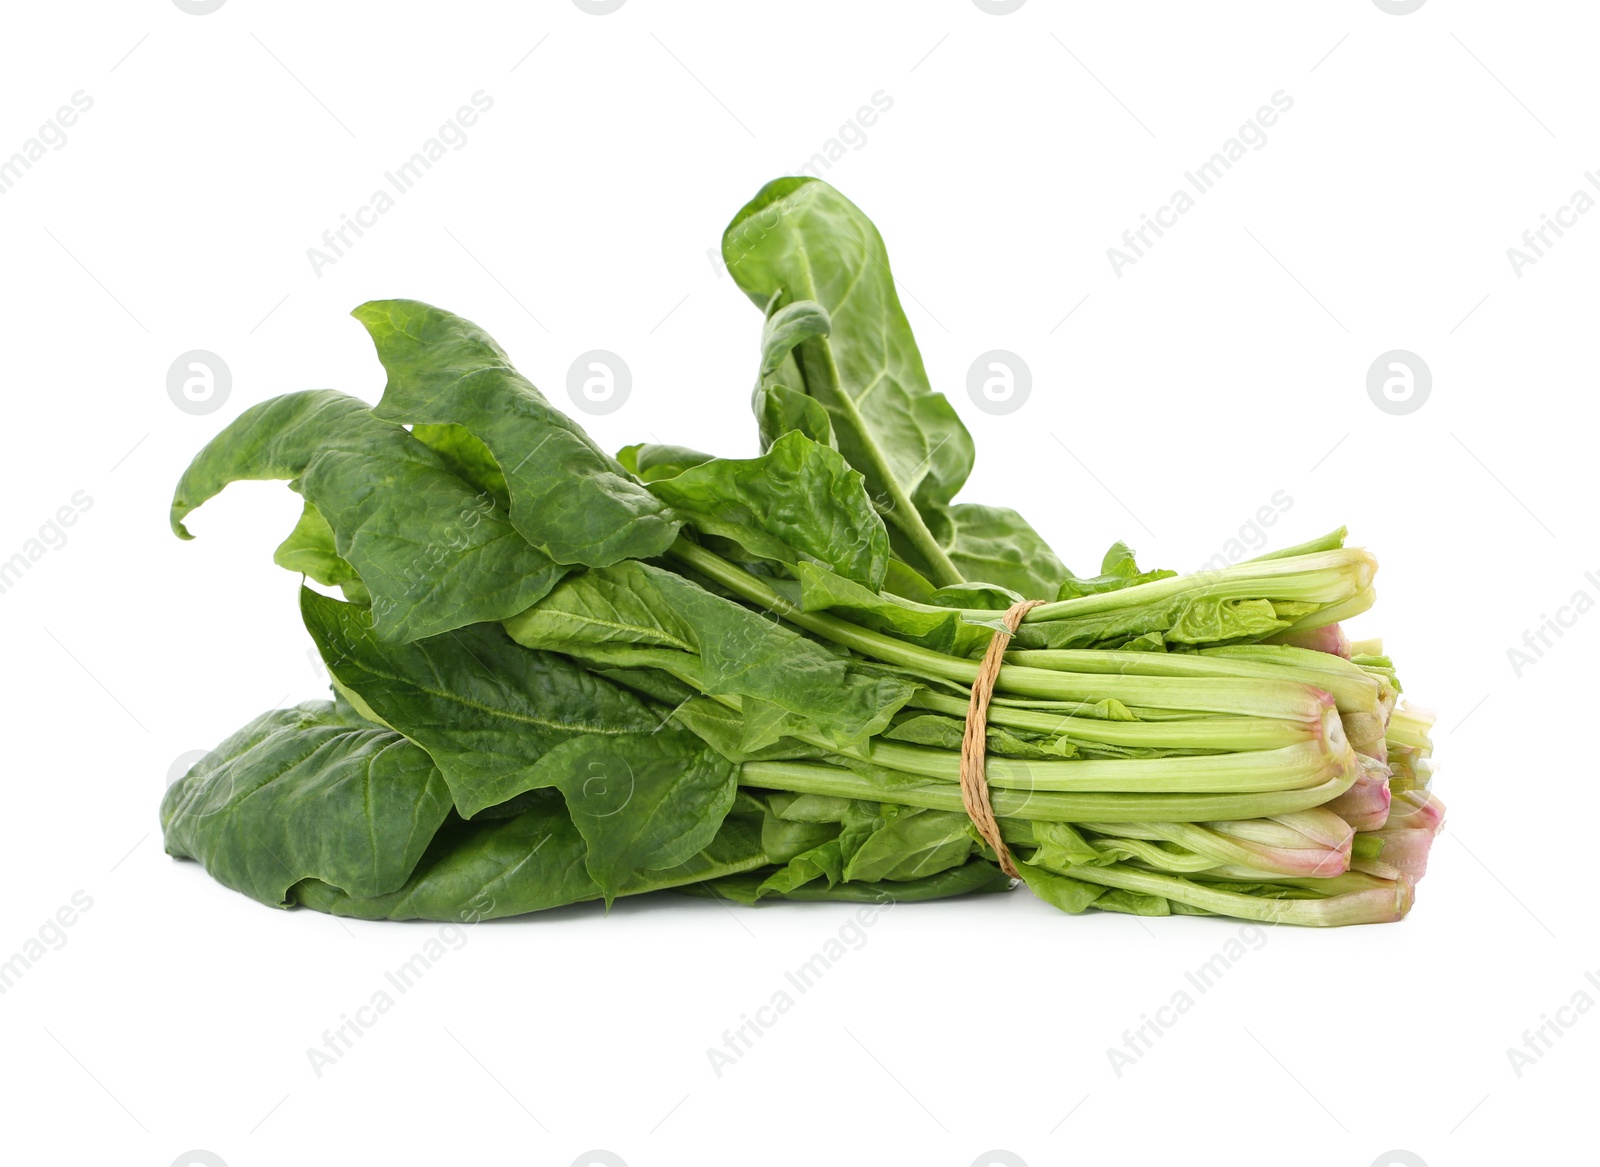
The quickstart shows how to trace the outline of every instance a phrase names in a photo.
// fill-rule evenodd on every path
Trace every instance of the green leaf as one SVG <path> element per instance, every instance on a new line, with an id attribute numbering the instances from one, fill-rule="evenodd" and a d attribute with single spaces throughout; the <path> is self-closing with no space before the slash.
<path id="1" fill-rule="evenodd" d="M 767 448 L 787 433 L 797 432 L 828 448 L 836 448 L 831 423 L 825 410 L 813 399 L 782 384 L 760 383 L 753 392 L 752 407 L 756 415 L 762 447 Z"/>
<path id="2" fill-rule="evenodd" d="M 307 500 L 295 527 L 274 553 L 274 562 L 285 569 L 300 573 L 324 585 L 341 587 L 349 598 L 356 602 L 370 604 L 371 598 L 354 567 L 338 553 L 333 530 L 313 504 Z"/>
<path id="3" fill-rule="evenodd" d="M 1122 541 L 1112 545 L 1103 558 L 1100 575 L 1088 578 L 1080 578 L 1068 573 L 1055 598 L 1062 600 L 1114 591 L 1127 587 L 1176 576 L 1177 572 L 1167 569 L 1156 569 L 1140 572 L 1133 553 Z"/>
<path id="4" fill-rule="evenodd" d="M 618 454 L 618 461 L 627 471 L 647 484 L 659 479 L 673 477 L 690 468 L 712 460 L 712 456 L 681 446 L 662 444 L 641 443 L 623 448 Z"/>
<path id="5" fill-rule="evenodd" d="M 875 227 L 860 210 L 827 184 L 808 178 L 784 178 L 769 184 L 736 216 L 724 233 L 723 254 L 736 283 L 784 332 L 764 349 L 763 369 L 791 335 L 805 334 L 791 355 L 800 383 L 794 385 L 788 365 L 777 366 L 767 378 L 813 397 L 827 413 L 839 450 L 865 477 L 869 491 L 890 524 L 907 543 L 910 564 L 943 585 L 962 581 L 928 531 L 923 512 L 947 506 L 970 472 L 973 458 L 972 440 L 948 400 L 931 390 L 921 357 L 899 301 L 883 243 Z M 830 322 L 827 336 L 817 330 L 824 313 Z M 809 300 L 817 309 L 793 307 Z"/>
<path id="6" fill-rule="evenodd" d="M 647 564 L 628 562 L 575 575 L 534 607 L 504 623 L 512 638 L 525 646 L 592 659 L 615 650 L 666 649 L 696 673 L 695 683 L 708 695 L 759 699 L 810 721 L 820 733 L 839 745 L 858 743 L 883 728 L 914 691 L 915 685 L 899 678 L 865 673 L 821 646 L 740 605 L 709 592 L 681 576 Z M 667 660 L 658 655 L 607 660 L 617 665 L 664 664 Z"/>
<path id="7" fill-rule="evenodd" d="M 1018 870 L 1024 882 L 1036 896 L 1060 910 L 1074 914 L 1082 913 L 1094 905 L 1109 890 L 1098 885 L 1084 882 L 1034 864 L 1030 861 L 1019 865 Z"/>
<path id="8" fill-rule="evenodd" d="M 806 556 L 874 590 L 881 585 L 889 557 L 887 532 L 864 489 L 862 477 L 835 451 L 793 431 L 776 440 L 763 456 L 746 460 L 713 459 L 650 483 L 650 489 L 701 531 L 732 540 L 753 556 L 794 566 Z"/>
<path id="9" fill-rule="evenodd" d="M 302 495 L 328 521 L 337 554 L 353 567 L 371 594 L 376 630 L 387 639 L 408 640 L 514 614 L 545 595 L 565 571 L 519 536 L 493 501 L 448 470 L 440 456 L 395 424 L 378 420 L 360 400 L 327 389 L 280 396 L 247 409 L 196 455 L 177 486 L 171 509 L 172 528 L 180 537 L 190 538 L 182 519 L 233 480 L 298 479 Z"/>
<path id="10" fill-rule="evenodd" d="M 679 524 L 669 511 L 512 367 L 506 353 L 472 322 L 417 301 L 389 300 L 364 303 L 352 314 L 367 327 L 389 379 L 375 415 L 393 421 L 461 425 L 485 446 L 503 472 L 509 489 L 511 523 L 527 540 L 559 563 L 601 566 L 627 558 L 659 556 L 675 539 Z"/>
<path id="11" fill-rule="evenodd" d="M 160 809 L 167 853 L 198 860 L 220 882 L 263 903 L 280 907 L 289 901 L 289 888 L 311 877 L 358 897 L 388 893 L 404 883 L 450 810 L 449 790 L 427 754 L 393 731 L 360 722 L 330 702 L 310 702 L 294 708 L 266 713 L 223 742 L 168 789 Z"/>
<path id="12" fill-rule="evenodd" d="M 419 424 L 411 427 L 412 436 L 435 451 L 451 471 L 477 489 L 492 496 L 501 510 L 510 511 L 509 490 L 504 474 L 487 447 L 462 426 L 453 424 Z"/>
<path id="13" fill-rule="evenodd" d="M 609 902 L 624 889 L 635 871 L 664 869 L 684 863 L 710 843 L 732 804 L 737 790 L 737 768 L 691 733 L 667 729 L 658 732 L 612 737 L 589 736 L 571 740 L 551 753 L 548 770 L 565 796 L 570 816 L 587 843 L 586 868 Z"/>
<path id="14" fill-rule="evenodd" d="M 1007 508 L 973 504 L 960 504 L 930 516 L 929 526 L 961 574 L 967 579 L 1002 587 L 1029 599 L 1053 599 L 1070 573 L 1047 544 L 1016 511 Z"/>
<path id="15" fill-rule="evenodd" d="M 804 340 L 828 336 L 831 330 L 831 321 L 826 310 L 814 301 L 802 300 L 783 304 L 781 292 L 775 291 L 768 301 L 768 312 L 762 333 L 759 380 L 764 382 L 778 374 L 795 348 Z"/>
<path id="16" fill-rule="evenodd" d="M 831 611 L 845 616 L 855 623 L 872 630 L 889 633 L 908 642 L 946 654 L 966 658 L 980 657 L 1003 624 L 1000 620 L 973 623 L 953 609 L 926 606 L 898 600 L 816 566 L 802 563 L 793 570 L 801 586 L 801 606 L 807 611 Z"/>
<path id="17" fill-rule="evenodd" d="M 767 888 L 767 877 L 760 872 L 726 877 L 709 882 L 686 884 L 677 890 L 690 895 L 713 897 L 751 905 L 767 897 L 800 902 L 821 901 L 873 903 L 889 907 L 895 904 L 936 900 L 970 894 L 1007 892 L 1012 888 L 1012 881 L 992 862 L 975 858 L 960 866 L 912 881 L 842 882 L 831 886 L 821 880 L 811 880 L 786 891 Z"/>
<path id="18" fill-rule="evenodd" d="M 603 892 L 584 867 L 588 845 L 571 820 L 558 793 L 549 791 L 543 804 L 513 818 L 447 824 L 403 888 L 388 894 L 364 898 L 347 895 L 317 880 L 307 880 L 293 889 L 293 899 L 302 905 L 333 914 L 366 919 L 421 919 L 468 923 L 532 912 L 602 897 Z M 632 895 L 719 879 L 757 868 L 766 862 L 756 827 L 730 818 L 705 849 L 675 867 L 631 874 L 617 894 Z"/>
<path id="19" fill-rule="evenodd" d="M 1250 639 L 1261 638 L 1289 627 L 1293 620 L 1283 618 L 1278 609 L 1283 606 L 1264 599 L 1248 599 L 1207 596 L 1195 598 L 1183 606 L 1169 628 L 1165 630 L 1165 639 L 1170 643 L 1188 644 L 1217 643 L 1239 638 Z"/>
<path id="20" fill-rule="evenodd" d="M 1025 737 L 1005 727 L 991 724 L 986 727 L 986 752 L 1007 757 L 1043 760 L 1076 757 L 1080 751 L 1070 739 L 1064 736 L 1048 736 Z M 931 714 L 921 714 L 897 720 L 882 736 L 887 739 L 958 752 L 962 748 L 965 725 L 963 720 Z"/>
<path id="21" fill-rule="evenodd" d="M 937 589 L 929 599 L 930 603 L 942 607 L 991 611 L 1003 613 L 1026 597 L 1010 589 L 990 583 L 965 583 Z"/>
<path id="22" fill-rule="evenodd" d="M 975 849 L 969 832 L 970 822 L 967 815 L 884 804 L 881 809 L 883 825 L 861 840 L 844 866 L 844 880 L 849 881 L 910 881 L 963 865 Z"/>
<path id="23" fill-rule="evenodd" d="M 660 726 L 661 718 L 631 693 L 589 673 L 567 658 L 525 648 L 512 641 L 499 625 L 476 625 L 403 645 L 381 641 L 374 634 L 366 610 L 301 589 L 302 619 L 339 687 L 355 695 L 378 718 L 428 751 L 445 777 L 457 810 L 467 818 L 537 787 L 557 785 L 562 763 L 547 760 L 552 749 L 576 737 L 646 734 Z"/>

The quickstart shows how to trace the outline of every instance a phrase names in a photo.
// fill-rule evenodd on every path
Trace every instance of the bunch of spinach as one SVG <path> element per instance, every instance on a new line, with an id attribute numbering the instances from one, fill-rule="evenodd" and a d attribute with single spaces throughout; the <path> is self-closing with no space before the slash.
<path id="1" fill-rule="evenodd" d="M 237 479 L 285 479 L 304 504 L 275 561 L 305 576 L 300 615 L 331 675 L 335 699 L 267 713 L 221 744 L 168 790 L 160 812 L 169 854 L 198 859 L 216 879 L 262 902 L 370 918 L 480 919 L 671 888 L 736 899 L 928 899 L 1011 886 L 961 808 L 959 754 L 969 687 L 1005 608 L 1035 599 L 1000 672 L 986 730 L 993 805 L 1030 888 L 1063 910 L 1210 913 L 1320 925 L 1398 919 L 1410 906 L 1419 834 L 1431 841 L 1441 810 L 1428 792 L 1427 718 L 1397 707 L 1398 681 L 1382 650 L 1325 652 L 1331 628 L 1371 604 L 1373 559 L 1335 534 L 1263 559 L 1192 577 L 1142 569 L 1119 543 L 1090 578 L 1074 576 L 1016 511 L 953 501 L 973 467 L 973 442 L 949 401 L 931 389 L 874 225 L 836 190 L 812 179 L 779 179 L 738 213 L 723 239 L 729 271 L 764 312 L 753 401 L 762 453 L 736 460 L 650 443 L 607 455 L 533 386 L 479 327 L 440 309 L 400 299 L 358 307 L 388 380 L 376 407 L 328 389 L 288 394 L 248 408 L 197 455 L 174 492 L 172 526 L 184 538 L 188 513 Z"/>

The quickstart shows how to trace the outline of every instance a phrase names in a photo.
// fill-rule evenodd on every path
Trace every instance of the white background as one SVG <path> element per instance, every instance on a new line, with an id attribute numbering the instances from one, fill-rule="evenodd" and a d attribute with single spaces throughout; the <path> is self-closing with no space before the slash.
<path id="1" fill-rule="evenodd" d="M 211 16 L 187 16 L 167 0 L 11 6 L 0 68 L 0 159 L 82 89 L 94 106 L 0 201 L 6 426 L 0 559 L 20 550 L 80 490 L 93 504 L 0 600 L 5 642 L 7 824 L 0 957 L 18 950 L 79 890 L 94 904 L 0 999 L 6 1162 L 168 1164 L 193 1147 L 230 1166 L 472 1162 L 661 1164 L 974 1163 L 1154 1162 L 1341 1165 L 1510 1163 L 1588 1137 L 1600 1017 L 1587 1012 L 1519 1078 L 1506 1054 L 1600 971 L 1594 895 L 1593 659 L 1600 616 L 1585 615 L 1518 677 L 1506 652 L 1581 590 L 1600 598 L 1592 518 L 1595 266 L 1600 215 L 1587 215 L 1519 277 L 1505 253 L 1599 168 L 1590 5 L 1433 2 L 1397 17 L 1364 0 L 1294 4 L 1028 4 L 997 17 L 964 0 L 650 3 L 594 17 L 567 0 L 458 4 L 232 0 Z M 746 404 L 760 317 L 707 258 L 726 221 L 765 180 L 804 165 L 880 89 L 894 104 L 826 173 L 881 226 L 935 385 L 951 395 L 979 443 L 968 499 L 1019 506 L 1080 573 L 1122 537 L 1149 563 L 1191 569 L 1218 552 L 1277 490 L 1294 500 L 1269 535 L 1280 546 L 1342 524 L 1381 557 L 1380 602 L 1352 631 L 1386 637 L 1413 700 L 1439 709 L 1438 754 L 1451 821 L 1404 924 L 1323 932 L 1276 929 L 1119 1079 L 1105 1054 L 1234 935 L 1237 922 L 1060 915 L 1025 894 L 895 908 L 720 1079 L 705 1054 L 851 918 L 848 905 L 725 906 L 671 897 L 480 926 L 320 1079 L 306 1056 L 438 927 L 364 923 L 258 907 L 162 852 L 155 811 L 171 765 L 269 707 L 322 693 L 293 604 L 298 580 L 269 563 L 299 504 L 281 484 L 236 485 L 193 520 L 190 545 L 166 531 L 169 489 L 192 452 L 247 405 L 285 391 L 331 385 L 376 400 L 381 372 L 350 308 L 373 296 L 424 298 L 479 321 L 559 403 L 571 358 L 593 347 L 617 351 L 634 373 L 626 407 L 585 423 L 606 448 L 654 438 L 736 455 L 755 450 Z M 469 137 L 335 264 L 316 275 L 305 254 L 478 89 L 494 100 Z M 1116 276 L 1105 253 L 1280 89 L 1294 107 L 1145 257 Z M 976 354 L 1011 349 L 1032 368 L 1032 398 L 1008 417 L 981 413 L 964 390 Z M 181 412 L 166 394 L 167 366 L 191 348 L 219 353 L 232 371 L 232 395 L 210 415 Z M 1431 366 L 1433 395 L 1407 417 L 1380 411 L 1365 391 L 1368 364 L 1399 347 Z"/>

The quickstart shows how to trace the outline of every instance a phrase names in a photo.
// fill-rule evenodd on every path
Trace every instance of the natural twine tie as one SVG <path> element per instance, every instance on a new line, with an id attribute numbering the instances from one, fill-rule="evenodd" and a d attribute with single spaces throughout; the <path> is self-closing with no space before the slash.
<path id="1" fill-rule="evenodd" d="M 997 630 L 988 647 L 972 686 L 962 745 L 960 767 L 960 783 L 964 807 L 981 836 L 995 853 L 1001 869 L 1011 878 L 1021 878 L 1004 841 L 991 804 L 986 773 L 986 745 L 987 711 L 1006 648 L 1025 614 L 1046 601 L 1025 599 L 1013 605 L 1003 616 L 1004 631 Z"/>

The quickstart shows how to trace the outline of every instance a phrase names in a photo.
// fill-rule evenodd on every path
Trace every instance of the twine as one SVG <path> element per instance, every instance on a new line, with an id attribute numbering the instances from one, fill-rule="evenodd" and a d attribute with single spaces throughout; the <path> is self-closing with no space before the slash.
<path id="1" fill-rule="evenodd" d="M 986 771 L 986 744 L 987 712 L 1006 647 L 1026 613 L 1046 601 L 1026 599 L 1013 605 L 1003 616 L 1004 631 L 997 630 L 988 647 L 972 686 L 962 745 L 960 765 L 960 785 L 965 810 L 983 839 L 995 853 L 1001 870 L 1012 878 L 1021 878 L 1003 838 L 991 804 Z"/>

